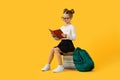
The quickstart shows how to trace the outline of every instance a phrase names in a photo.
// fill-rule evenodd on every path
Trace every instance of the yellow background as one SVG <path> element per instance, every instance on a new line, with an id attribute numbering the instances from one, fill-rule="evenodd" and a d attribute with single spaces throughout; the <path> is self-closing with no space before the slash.
<path id="1" fill-rule="evenodd" d="M 120 4 L 119 0 L 63 0 L 1 0 L 0 3 L 0 74 L 0 80 L 115 80 L 120 80 L 119 74 L 120 72 L 120 16 Z M 75 11 L 74 17 L 72 20 L 72 22 L 76 28 L 77 34 L 76 42 L 75 40 L 74 42 L 75 46 L 83 48 L 87 50 L 93 59 L 95 63 L 95 69 L 91 72 L 80 72 L 72 70 L 65 70 L 65 72 L 61 73 L 52 73 L 52 69 L 56 67 L 58 65 L 56 57 L 51 65 L 51 70 L 46 72 L 42 72 L 41 69 L 43 66 L 47 61 L 48 55 L 51 48 L 59 43 L 59 41 L 55 41 L 51 36 L 49 31 L 48 30 L 49 28 L 53 29 L 57 29 L 63 25 L 63 21 L 61 19 L 62 13 L 64 8 L 72 9 L 72 7 Z"/>

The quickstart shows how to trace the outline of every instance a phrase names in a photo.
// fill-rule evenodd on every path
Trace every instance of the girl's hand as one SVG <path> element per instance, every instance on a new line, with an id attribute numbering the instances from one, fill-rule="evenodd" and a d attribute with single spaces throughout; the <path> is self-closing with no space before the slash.
<path id="1" fill-rule="evenodd" d="M 67 34 L 61 34 L 65 39 L 67 36 Z"/>
<path id="2" fill-rule="evenodd" d="M 60 39 L 56 37 L 52 37 L 56 40 L 60 40 Z"/>
<path id="3" fill-rule="evenodd" d="M 51 35 L 52 37 L 56 37 L 52 34 Z"/>
<path id="4" fill-rule="evenodd" d="M 59 38 L 58 38 L 52 34 L 51 35 L 55 40 L 59 40 Z"/>

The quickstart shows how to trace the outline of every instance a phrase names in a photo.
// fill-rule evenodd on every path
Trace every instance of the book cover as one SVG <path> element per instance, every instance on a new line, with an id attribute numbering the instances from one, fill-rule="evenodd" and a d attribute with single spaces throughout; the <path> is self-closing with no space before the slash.
<path id="1" fill-rule="evenodd" d="M 64 38 L 61 34 L 64 33 L 60 30 L 62 29 L 58 29 L 54 30 L 49 29 L 49 30 L 53 36 L 54 37 L 55 37 L 59 39 Z"/>

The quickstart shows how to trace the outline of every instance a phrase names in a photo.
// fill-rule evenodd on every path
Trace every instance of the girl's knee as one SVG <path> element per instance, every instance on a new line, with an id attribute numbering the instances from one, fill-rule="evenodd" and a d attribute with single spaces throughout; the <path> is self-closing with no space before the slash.
<path id="1" fill-rule="evenodd" d="M 54 48 L 55 53 L 56 52 L 59 52 L 59 48 Z"/>
<path id="2" fill-rule="evenodd" d="M 53 48 L 49 51 L 52 53 L 54 53 L 54 48 Z"/>

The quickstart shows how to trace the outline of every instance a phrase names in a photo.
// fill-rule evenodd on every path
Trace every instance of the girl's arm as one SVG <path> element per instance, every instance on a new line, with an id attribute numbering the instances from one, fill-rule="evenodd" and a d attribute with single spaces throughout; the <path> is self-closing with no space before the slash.
<path id="1" fill-rule="evenodd" d="M 72 39 L 70 40 L 75 40 L 76 36 L 76 32 L 74 27 L 71 27 L 70 32 L 71 33 L 67 34 L 67 38 Z"/>

